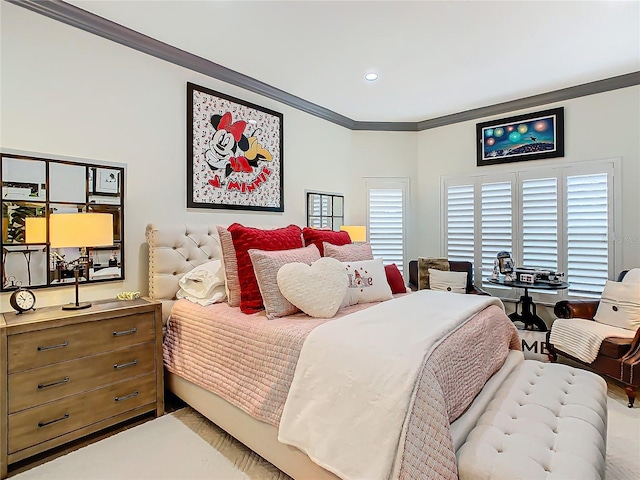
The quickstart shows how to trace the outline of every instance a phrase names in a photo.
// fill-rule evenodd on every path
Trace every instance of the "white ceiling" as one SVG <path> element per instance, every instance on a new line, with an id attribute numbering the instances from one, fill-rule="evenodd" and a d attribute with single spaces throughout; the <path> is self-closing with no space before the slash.
<path id="1" fill-rule="evenodd" d="M 207 59 L 357 121 L 416 122 L 578 85 L 640 70 L 640 1 L 354 1 L 350 2 L 326 1 L 66 1 L 71 4 L 149 36 Z M 366 82 L 364 73 L 375 70 L 379 75 L 377 82 Z"/>

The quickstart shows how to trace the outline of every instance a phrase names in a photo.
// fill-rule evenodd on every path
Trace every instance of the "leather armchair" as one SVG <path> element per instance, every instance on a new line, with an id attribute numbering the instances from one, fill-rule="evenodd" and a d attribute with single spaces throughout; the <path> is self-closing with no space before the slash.
<path id="1" fill-rule="evenodd" d="M 472 294 L 485 295 L 490 296 L 490 294 L 477 286 L 473 283 L 473 265 L 471 262 L 463 261 L 449 261 L 449 265 L 450 271 L 463 272 L 467 272 L 467 277 L 466 294 Z M 413 291 L 418 290 L 418 264 L 417 260 L 411 260 L 409 263 L 409 288 Z"/>
<path id="2" fill-rule="evenodd" d="M 640 385 L 640 329 L 637 329 L 634 338 L 607 337 L 602 343 L 595 360 L 590 365 L 554 347 L 549 341 L 551 330 L 547 334 L 547 343 L 548 355 L 551 362 L 557 361 L 558 354 L 584 365 L 598 373 L 605 375 L 623 384 L 628 398 L 628 406 L 632 408 Z M 586 300 L 566 300 L 558 302 L 553 310 L 557 318 L 577 318 L 593 320 L 600 301 Z M 622 280 L 628 271 L 623 271 L 618 278 L 618 282 Z"/>

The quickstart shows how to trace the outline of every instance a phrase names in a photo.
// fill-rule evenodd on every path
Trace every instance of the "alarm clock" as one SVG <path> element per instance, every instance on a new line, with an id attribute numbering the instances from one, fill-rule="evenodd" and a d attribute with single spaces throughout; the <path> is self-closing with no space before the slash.
<path id="1" fill-rule="evenodd" d="M 10 297 L 10 304 L 12 308 L 16 310 L 18 314 L 22 313 L 29 310 L 34 309 L 36 299 L 35 295 L 31 290 L 21 287 L 20 287 L 12 293 Z"/>

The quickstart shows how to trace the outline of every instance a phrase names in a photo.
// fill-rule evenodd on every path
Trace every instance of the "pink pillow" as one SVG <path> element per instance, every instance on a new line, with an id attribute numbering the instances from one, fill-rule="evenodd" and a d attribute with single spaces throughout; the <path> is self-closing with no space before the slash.
<path id="1" fill-rule="evenodd" d="M 218 233 L 221 245 L 226 282 L 228 300 L 228 304 L 233 307 L 236 307 L 240 305 L 240 286 L 238 274 L 238 268 L 235 249 L 230 232 L 224 226 L 216 226 Z"/>
<path id="2" fill-rule="evenodd" d="M 303 247 L 302 243 L 301 230 L 298 226 L 292 225 L 283 228 L 268 230 L 246 227 L 235 222 L 227 228 L 232 237 L 237 259 L 237 270 L 240 283 L 240 310 L 245 313 L 254 313 L 263 309 L 263 302 L 249 253 L 250 248 L 269 251 L 286 250 Z"/>
<path id="3" fill-rule="evenodd" d="M 339 246 L 334 245 L 324 242 L 324 256 L 331 257 L 343 262 L 351 262 L 368 260 L 372 260 L 373 258 L 372 250 L 370 244 L 366 243 L 362 244 L 351 244 Z"/>
<path id="4" fill-rule="evenodd" d="M 393 263 L 384 267 L 387 280 L 393 294 L 403 293 L 407 292 L 403 277 L 395 263 Z"/>
<path id="5" fill-rule="evenodd" d="M 324 256 L 323 246 L 323 242 L 335 245 L 342 245 L 351 244 L 351 239 L 349 235 L 346 231 L 338 231 L 317 229 L 306 227 L 302 229 L 305 245 L 315 244 L 317 246 L 321 256 Z"/>
<path id="6" fill-rule="evenodd" d="M 249 254 L 252 262 L 254 271 L 266 311 L 267 318 L 271 319 L 290 315 L 300 310 L 283 296 L 277 283 L 277 275 L 281 267 L 286 264 L 293 263 L 301 263 L 310 265 L 321 257 L 316 246 L 312 244 L 306 247 L 289 250 L 273 251 L 266 251 L 254 249 L 249 250 Z"/>

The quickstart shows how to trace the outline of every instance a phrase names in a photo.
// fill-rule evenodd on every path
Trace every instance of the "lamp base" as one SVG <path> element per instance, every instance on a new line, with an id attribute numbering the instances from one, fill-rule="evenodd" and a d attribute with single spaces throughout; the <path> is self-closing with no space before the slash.
<path id="1" fill-rule="evenodd" d="M 76 310 L 83 309 L 91 307 L 91 303 L 89 302 L 82 302 L 80 303 L 70 303 L 62 306 L 62 310 Z"/>

